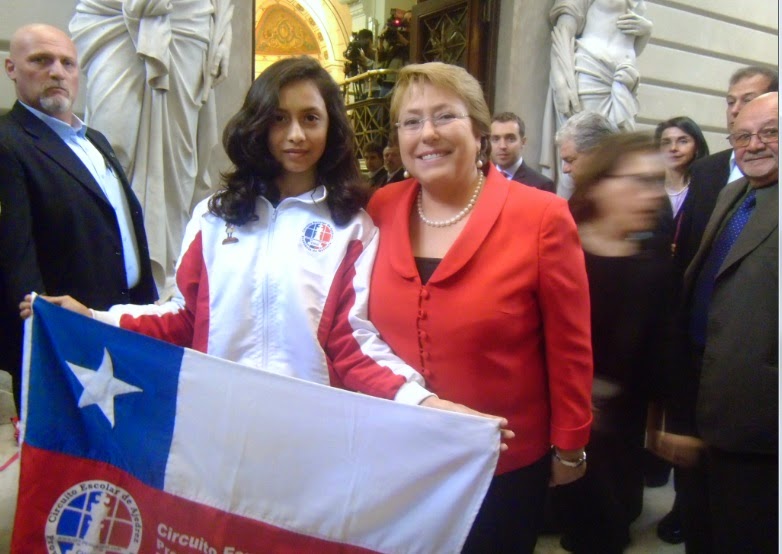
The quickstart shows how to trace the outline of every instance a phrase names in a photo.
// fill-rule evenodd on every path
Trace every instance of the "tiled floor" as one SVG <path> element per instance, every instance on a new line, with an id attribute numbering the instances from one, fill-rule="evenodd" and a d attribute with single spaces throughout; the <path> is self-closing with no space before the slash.
<path id="1" fill-rule="evenodd" d="M 17 498 L 19 471 L 18 448 L 13 437 L 14 430 L 8 419 L 14 412 L 8 385 L 10 381 L 0 371 L 0 469 L 0 498 L 0 554 L 10 552 L 10 541 Z M 677 554 L 685 552 L 683 545 L 676 546 L 665 544 L 656 537 L 655 530 L 656 523 L 669 510 L 672 503 L 673 496 L 672 481 L 665 487 L 645 490 L 644 511 L 631 529 L 632 542 L 626 554 Z M 567 552 L 559 547 L 559 536 L 542 536 L 538 542 L 535 554 L 563 554 Z"/>

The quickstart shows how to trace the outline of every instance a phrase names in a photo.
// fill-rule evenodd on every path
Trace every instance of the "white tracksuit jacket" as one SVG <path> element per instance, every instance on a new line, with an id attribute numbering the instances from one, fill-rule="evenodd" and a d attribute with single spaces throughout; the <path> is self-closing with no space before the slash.
<path id="1" fill-rule="evenodd" d="M 321 185 L 308 193 L 282 200 L 276 209 L 264 198 L 258 197 L 255 212 L 259 219 L 233 229 L 234 242 L 224 242 L 228 235 L 225 221 L 208 212 L 207 199 L 200 203 L 187 227 L 176 271 L 177 295 L 164 305 L 118 305 L 105 312 L 93 312 L 96 319 L 242 364 L 281 374 L 412 404 L 416 404 L 431 394 L 425 390 L 422 376 L 394 355 L 367 318 L 368 289 L 379 237 L 371 218 L 362 210 L 341 228 L 332 221 L 326 202 L 326 190 Z"/>

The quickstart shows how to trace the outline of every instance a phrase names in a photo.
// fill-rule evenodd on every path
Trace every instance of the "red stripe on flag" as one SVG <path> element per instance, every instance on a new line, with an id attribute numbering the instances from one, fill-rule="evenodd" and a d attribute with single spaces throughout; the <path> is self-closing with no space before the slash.
<path id="1" fill-rule="evenodd" d="M 94 533 L 99 544 L 138 553 L 195 551 L 211 554 L 239 554 L 253 552 L 291 553 L 314 552 L 329 554 L 366 554 L 373 551 L 362 548 L 306 536 L 258 521 L 228 513 L 174 496 L 144 484 L 128 474 L 108 464 L 43 450 L 24 444 L 20 472 L 20 485 L 12 543 L 12 552 L 47 553 L 47 546 L 57 543 L 56 530 L 67 527 L 62 521 L 99 522 L 96 512 L 101 511 L 102 525 Z M 91 505 L 84 500 L 90 493 L 101 493 L 103 498 Z M 73 542 L 69 535 L 63 534 L 59 539 Z"/>

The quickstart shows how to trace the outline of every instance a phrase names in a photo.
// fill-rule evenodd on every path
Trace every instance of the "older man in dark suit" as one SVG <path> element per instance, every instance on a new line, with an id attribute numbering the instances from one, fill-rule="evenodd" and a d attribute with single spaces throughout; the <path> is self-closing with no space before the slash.
<path id="1" fill-rule="evenodd" d="M 31 291 L 53 295 L 70 294 L 91 307 L 102 310 L 119 303 L 151 303 L 157 298 L 143 226 L 141 208 L 111 147 L 103 135 L 87 127 L 73 114 L 72 106 L 78 90 L 79 74 L 76 49 L 69 37 L 59 29 L 35 23 L 18 29 L 11 38 L 9 56 L 5 61 L 6 73 L 14 83 L 18 100 L 9 113 L 0 118 L 0 166 L 4 170 L 0 183 L 0 307 L 0 367 L 12 373 L 17 406 L 19 400 L 22 323 L 19 317 L 18 303 Z"/>
<path id="2" fill-rule="evenodd" d="M 735 120 L 730 137 L 737 164 L 745 176 L 727 185 L 720 194 L 698 250 L 685 275 L 684 296 L 694 363 L 695 393 L 691 399 L 696 413 L 697 430 L 705 445 L 705 455 L 698 469 L 702 475 L 694 490 L 691 482 L 683 492 L 701 503 L 708 518 L 707 536 L 700 549 L 728 552 L 777 552 L 778 499 L 778 308 L 778 218 L 779 214 L 778 187 L 778 93 L 766 93 L 749 102 Z"/>
<path id="3" fill-rule="evenodd" d="M 526 142 L 524 121 L 517 115 L 511 112 L 503 112 L 494 116 L 492 120 L 490 140 L 492 147 L 491 156 L 494 163 L 506 177 L 513 180 L 532 187 L 554 193 L 556 189 L 554 182 L 533 169 L 523 160 L 522 152 Z"/>
<path id="4" fill-rule="evenodd" d="M 742 173 L 735 160 L 733 147 L 695 161 L 691 167 L 689 190 L 686 201 L 686 208 L 676 227 L 676 249 L 673 260 L 678 272 L 683 272 L 695 256 L 719 194 L 726 184 L 742 177 Z M 778 90 L 778 73 L 774 69 L 755 66 L 748 66 L 739 69 L 730 77 L 728 90 L 726 96 L 726 123 L 728 132 L 731 132 L 736 118 L 744 106 L 753 99 L 764 93 Z M 658 527 L 658 535 L 668 542 L 680 542 L 682 534 L 679 512 L 680 502 L 678 498 L 671 512 L 663 518 Z M 693 509 L 695 517 L 701 510 L 696 505 Z M 687 480 L 687 476 L 677 477 L 677 481 Z"/>
<path id="5" fill-rule="evenodd" d="M 687 261 L 691 260 L 697 249 L 707 222 L 715 204 L 717 196 L 726 184 L 739 179 L 742 175 L 734 157 L 734 150 L 730 148 L 695 161 L 691 168 L 689 194 L 692 195 L 690 215 L 686 224 L 687 229 L 681 229 L 681 233 L 688 238 L 681 245 L 687 251 L 680 253 Z M 778 73 L 775 69 L 753 66 L 748 66 L 735 71 L 730 79 L 726 100 L 726 118 L 728 133 L 732 132 L 735 119 L 746 104 L 759 95 L 769 92 L 778 91 Z"/>

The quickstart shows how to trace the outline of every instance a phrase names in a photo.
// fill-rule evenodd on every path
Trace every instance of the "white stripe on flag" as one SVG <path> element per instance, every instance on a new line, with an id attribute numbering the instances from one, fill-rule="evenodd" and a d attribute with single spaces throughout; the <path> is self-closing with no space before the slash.
<path id="1" fill-rule="evenodd" d="M 499 451 L 499 426 L 489 419 L 394 403 L 265 372 L 186 350 L 180 375 L 176 422 L 166 473 L 165 490 L 176 495 L 306 535 L 363 547 L 382 552 L 459 552 L 493 474 Z"/>

